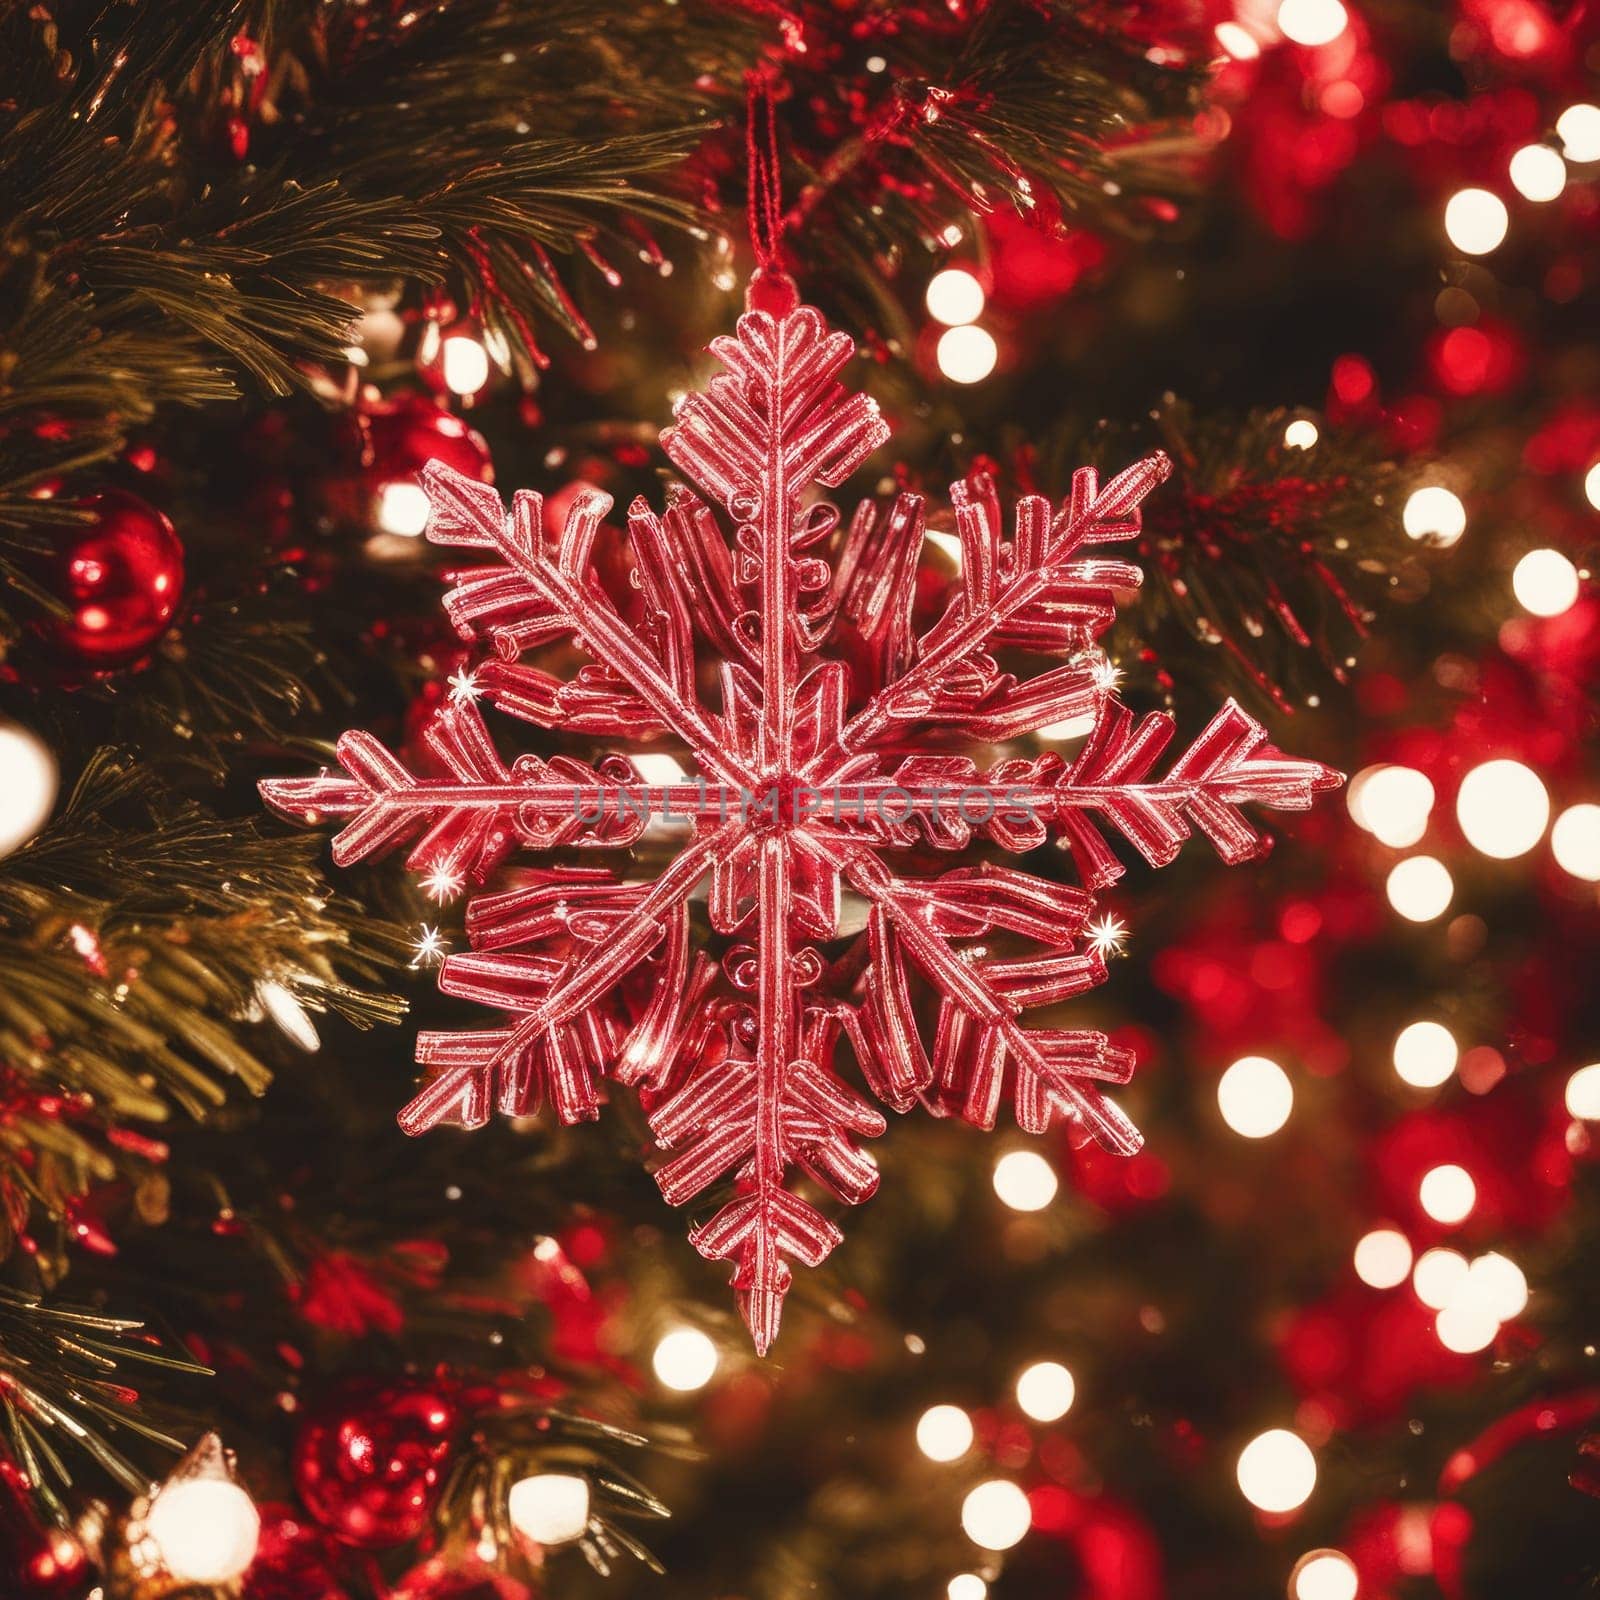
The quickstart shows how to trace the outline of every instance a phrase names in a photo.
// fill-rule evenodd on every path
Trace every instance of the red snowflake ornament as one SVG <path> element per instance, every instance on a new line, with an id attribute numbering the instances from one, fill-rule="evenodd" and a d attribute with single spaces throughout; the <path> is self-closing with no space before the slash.
<path id="1" fill-rule="evenodd" d="M 338 741 L 343 772 L 263 783 L 266 800 L 292 819 L 350 818 L 332 846 L 341 866 L 412 840 L 408 864 L 440 892 L 483 881 L 514 853 L 562 853 L 466 907 L 470 951 L 444 960 L 440 987 L 505 1013 L 501 1027 L 419 1037 L 427 1083 L 399 1117 L 407 1132 L 529 1113 L 547 1098 L 565 1123 L 597 1116 L 603 1078 L 638 1087 L 665 1159 L 655 1175 L 667 1200 L 681 1206 L 731 1178 L 723 1204 L 690 1235 L 703 1256 L 726 1261 L 758 1351 L 773 1341 L 794 1260 L 815 1268 L 842 1238 L 834 1223 L 788 1185 L 797 1169 L 849 1204 L 873 1194 L 879 1171 L 858 1143 L 884 1132 L 883 1105 L 955 1113 L 987 1129 L 1008 1095 L 1021 1128 L 1039 1134 L 1063 1116 L 1116 1152 L 1136 1151 L 1141 1137 L 1101 1088 L 1128 1080 L 1133 1059 L 1096 1030 L 1028 1026 L 1024 1015 L 1098 985 L 1106 975 L 1093 895 L 1123 871 L 1104 834 L 1122 834 L 1152 865 L 1168 862 L 1196 829 L 1231 863 L 1259 854 L 1265 842 L 1239 808 L 1304 809 L 1338 774 L 1277 752 L 1245 711 L 1230 702 L 1188 751 L 1155 775 L 1174 726 L 1161 712 L 1137 718 L 1117 701 L 1097 640 L 1140 570 L 1099 550 L 1138 533 L 1140 504 L 1170 471 L 1158 454 L 1105 483 L 1083 468 L 1060 507 L 1034 495 L 1018 503 L 1007 540 L 994 491 L 980 479 L 954 488 L 961 571 L 941 616 L 919 636 L 912 607 L 926 527 L 919 495 L 861 507 L 846 530 L 814 488 L 840 485 L 889 434 L 874 402 L 838 382 L 854 345 L 804 308 L 749 312 L 711 348 L 726 370 L 684 401 L 661 441 L 672 462 L 734 521 L 731 545 L 705 499 L 679 487 L 660 516 L 640 499 L 628 511 L 633 591 L 617 597 L 592 559 L 610 497 L 580 492 L 557 539 L 547 538 L 540 494 L 517 492 L 509 514 L 494 489 L 436 463 L 426 470 L 433 542 L 485 552 L 490 563 L 456 574 L 445 605 L 461 636 L 493 649 L 425 734 L 445 777 L 417 776 L 363 731 Z M 655 784 L 626 756 L 499 756 L 475 701 L 479 693 L 499 710 L 546 729 L 654 745 L 683 764 L 683 780 Z M 1083 887 L 1059 884 L 986 860 L 916 877 L 903 864 L 982 841 L 1010 855 L 1056 840 L 1071 852 Z M 651 882 L 569 862 L 572 850 L 622 855 L 666 815 L 688 821 L 684 847 Z M 1078 754 L 1007 754 L 1007 743 L 1072 720 L 1090 729 Z M 563 680 L 536 663 L 553 643 L 584 652 L 590 664 Z M 998 650 L 1056 659 L 1022 680 L 997 664 Z M 697 942 L 692 904 L 703 884 L 711 939 Z M 842 1036 L 862 1087 L 839 1072 Z M 930 1044 L 917 1014 L 936 1006 Z"/>

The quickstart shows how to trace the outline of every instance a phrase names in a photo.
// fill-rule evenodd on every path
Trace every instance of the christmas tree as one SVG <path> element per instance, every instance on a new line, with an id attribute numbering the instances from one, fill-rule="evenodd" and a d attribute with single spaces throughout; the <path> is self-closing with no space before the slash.
<path id="1" fill-rule="evenodd" d="M 523 1600 L 571 1596 L 1394 1600 L 1590 1593 L 1600 1574 L 1596 953 L 1600 783 L 1592 748 L 1600 623 L 1589 575 L 1600 504 L 1600 23 L 1558 0 L 845 3 L 121 2 L 0 13 L 0 1075 L 0 1593 L 130 1600 Z"/>

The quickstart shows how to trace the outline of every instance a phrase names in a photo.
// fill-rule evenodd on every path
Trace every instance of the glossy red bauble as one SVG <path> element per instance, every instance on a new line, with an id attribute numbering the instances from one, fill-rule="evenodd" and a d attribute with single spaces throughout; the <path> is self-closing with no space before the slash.
<path id="1" fill-rule="evenodd" d="M 360 1385 L 345 1389 L 305 1422 L 295 1447 L 294 1478 L 302 1501 L 322 1526 L 342 1542 L 366 1549 L 386 1549 L 414 1540 L 427 1525 L 450 1451 L 457 1420 L 454 1406 L 434 1390 L 420 1384 Z"/>
<path id="2" fill-rule="evenodd" d="M 439 461 L 481 482 L 494 481 L 488 446 L 482 436 L 449 410 L 425 396 L 411 395 L 365 407 L 354 419 L 353 466 L 328 487 L 328 503 L 334 518 L 378 533 L 410 538 L 421 535 L 427 516 L 427 504 L 419 474 L 428 461 Z"/>
<path id="3" fill-rule="evenodd" d="M 124 666 L 144 654 L 167 631 L 182 596 L 185 552 L 168 518 L 137 496 L 123 490 L 107 490 L 78 503 L 95 517 L 91 523 L 61 529 L 49 560 L 44 582 L 66 609 L 64 617 L 50 619 L 44 624 L 56 646 L 80 664 L 94 668 Z"/>
<path id="4" fill-rule="evenodd" d="M 241 1600 L 348 1600 L 348 1592 L 338 1580 L 338 1551 L 326 1533 L 307 1516 L 287 1504 L 260 1505 L 261 1531 L 256 1555 L 242 1582 Z"/>
<path id="5" fill-rule="evenodd" d="M 443 1556 L 434 1556 L 413 1568 L 399 1579 L 392 1592 L 392 1600 L 535 1600 L 534 1592 L 525 1584 L 471 1556 L 453 1560 Z"/>

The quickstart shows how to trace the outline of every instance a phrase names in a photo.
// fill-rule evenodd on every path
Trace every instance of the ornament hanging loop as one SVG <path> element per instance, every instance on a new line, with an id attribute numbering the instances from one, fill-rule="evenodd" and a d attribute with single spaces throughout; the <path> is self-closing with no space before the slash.
<path id="1" fill-rule="evenodd" d="M 764 66 L 747 73 L 747 108 L 748 212 L 751 243 L 756 265 L 746 290 L 746 309 L 784 317 L 799 305 L 798 287 L 782 267 L 782 238 L 785 222 L 781 197 L 781 165 L 779 157 L 772 68 Z"/>

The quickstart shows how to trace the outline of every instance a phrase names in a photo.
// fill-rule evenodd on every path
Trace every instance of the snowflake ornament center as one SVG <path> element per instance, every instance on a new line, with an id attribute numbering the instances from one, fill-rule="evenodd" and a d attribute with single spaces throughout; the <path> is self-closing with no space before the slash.
<path id="1" fill-rule="evenodd" d="M 484 553 L 488 563 L 456 573 L 445 604 L 460 635 L 491 647 L 425 731 L 437 775 L 419 776 L 365 732 L 339 740 L 341 771 L 262 784 L 268 803 L 298 821 L 349 818 L 332 847 L 341 866 L 410 841 L 408 865 L 441 895 L 484 881 L 514 856 L 532 861 L 467 906 L 468 951 L 443 956 L 440 987 L 503 1013 L 497 1027 L 419 1036 L 425 1084 L 399 1117 L 408 1132 L 529 1113 L 546 1099 L 565 1123 L 596 1117 L 605 1080 L 637 1088 L 664 1156 L 655 1178 L 678 1206 L 716 1190 L 719 1203 L 690 1236 L 705 1257 L 725 1260 L 758 1351 L 771 1346 L 795 1262 L 816 1267 L 842 1237 L 795 1178 L 856 1204 L 874 1193 L 879 1172 L 860 1144 L 916 1103 L 992 1128 L 1005 1098 L 1023 1130 L 1041 1134 L 1058 1119 L 1124 1153 L 1140 1136 L 1102 1087 L 1128 1081 L 1133 1059 L 1101 1032 L 1025 1021 L 1099 983 L 1123 929 L 1092 898 L 1124 870 L 1105 834 L 1121 834 L 1150 864 L 1166 864 L 1195 830 L 1233 863 L 1266 847 L 1240 807 L 1303 809 L 1339 775 L 1274 750 L 1255 721 L 1230 701 L 1188 750 L 1156 777 L 1174 725 L 1164 713 L 1133 717 L 1096 645 L 1140 569 L 1102 550 L 1137 535 L 1140 505 L 1170 471 L 1158 454 L 1105 482 L 1082 468 L 1062 504 L 1027 495 L 1006 527 L 993 486 L 980 477 L 952 489 L 960 572 L 940 584 L 924 559 L 925 507 L 917 494 L 861 506 L 846 528 L 816 489 L 838 487 L 889 435 L 874 402 L 839 383 L 854 344 L 809 308 L 749 312 L 711 348 L 725 370 L 683 401 L 661 444 L 685 479 L 660 515 L 641 499 L 628 508 L 626 576 L 595 557 L 611 497 L 585 489 L 553 532 L 540 494 L 519 491 L 508 512 L 495 490 L 436 463 L 426 468 L 431 541 Z M 635 747 L 634 756 L 524 755 L 505 765 L 478 702 L 545 730 Z M 681 849 L 645 882 L 587 859 L 626 860 L 650 828 L 687 829 Z M 1062 884 L 1003 864 L 1054 839 L 1070 853 L 1080 884 Z M 1088 731 L 1070 760 L 1034 736 L 1066 725 Z M 1000 654 L 1051 663 L 1026 676 L 1001 667 Z"/>

